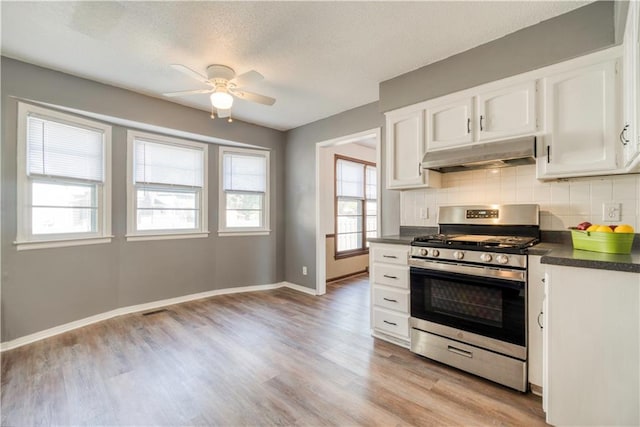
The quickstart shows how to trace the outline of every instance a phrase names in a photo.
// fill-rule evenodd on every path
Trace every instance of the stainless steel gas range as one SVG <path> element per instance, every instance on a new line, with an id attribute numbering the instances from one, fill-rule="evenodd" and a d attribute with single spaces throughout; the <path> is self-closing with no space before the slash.
<path id="1" fill-rule="evenodd" d="M 439 210 L 439 234 L 416 237 L 411 244 L 410 260 L 411 318 L 411 351 L 521 391 L 527 391 L 527 248 L 539 242 L 539 205 L 442 206 Z"/>

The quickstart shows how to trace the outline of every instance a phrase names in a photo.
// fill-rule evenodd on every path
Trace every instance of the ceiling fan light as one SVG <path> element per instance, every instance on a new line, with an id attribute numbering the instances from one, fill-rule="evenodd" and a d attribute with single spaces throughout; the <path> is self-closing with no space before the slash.
<path id="1" fill-rule="evenodd" d="M 230 109 L 233 103 L 233 97 L 228 92 L 224 91 L 217 91 L 212 93 L 210 97 L 212 105 L 217 109 L 221 109 L 223 110 Z"/>

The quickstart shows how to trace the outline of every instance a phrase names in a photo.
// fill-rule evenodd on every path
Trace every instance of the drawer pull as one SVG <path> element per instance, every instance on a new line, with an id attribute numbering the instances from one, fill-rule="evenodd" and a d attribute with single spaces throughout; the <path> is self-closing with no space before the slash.
<path id="1" fill-rule="evenodd" d="M 451 352 L 465 357 L 472 358 L 474 353 L 460 349 L 457 348 L 450 345 L 449 345 L 447 349 Z"/>
<path id="2" fill-rule="evenodd" d="M 386 258 L 397 259 L 397 256 L 391 255 L 383 255 L 383 258 Z"/>
<path id="3" fill-rule="evenodd" d="M 384 297 L 383 296 L 383 300 L 391 302 L 397 303 L 398 301 L 394 299 L 391 299 Z"/>
<path id="4" fill-rule="evenodd" d="M 388 320 L 383 320 L 383 322 L 390 325 L 397 326 L 397 323 L 386 321 Z"/>
<path id="5" fill-rule="evenodd" d="M 393 276 L 385 274 L 384 273 L 383 277 L 391 279 L 393 279 L 397 280 L 398 278 L 397 276 Z"/>

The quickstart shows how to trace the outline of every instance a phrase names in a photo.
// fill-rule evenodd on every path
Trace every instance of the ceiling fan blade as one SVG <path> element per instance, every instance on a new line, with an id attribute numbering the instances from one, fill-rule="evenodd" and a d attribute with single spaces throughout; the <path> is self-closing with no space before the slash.
<path id="1" fill-rule="evenodd" d="M 219 118 L 225 118 L 230 117 L 231 111 L 231 109 L 217 109 L 217 114 Z"/>
<path id="2" fill-rule="evenodd" d="M 276 99 L 270 97 L 247 91 L 239 89 L 230 89 L 229 91 L 235 96 L 239 98 L 258 103 L 265 105 L 273 105 L 276 101 Z"/>
<path id="3" fill-rule="evenodd" d="M 235 84 L 239 87 L 249 86 L 258 82 L 265 78 L 258 72 L 254 70 L 249 71 L 235 77 L 235 78 L 230 81 Z"/>
<path id="4" fill-rule="evenodd" d="M 171 67 L 194 79 L 204 83 L 206 84 L 210 84 L 209 79 L 205 76 L 199 73 L 184 65 L 180 64 L 171 64 Z"/>
<path id="5" fill-rule="evenodd" d="M 163 96 L 170 97 L 174 97 L 190 95 L 208 93 L 214 92 L 212 91 L 216 90 L 212 88 L 210 89 L 191 90 L 185 91 L 171 92 L 167 93 L 163 93 Z"/>

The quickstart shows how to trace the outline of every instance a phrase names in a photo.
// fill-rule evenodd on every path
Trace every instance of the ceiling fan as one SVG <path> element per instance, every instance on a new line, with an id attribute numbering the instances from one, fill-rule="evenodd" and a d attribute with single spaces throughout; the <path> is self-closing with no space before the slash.
<path id="1" fill-rule="evenodd" d="M 249 86 L 265 79 L 261 74 L 253 70 L 237 75 L 233 69 L 227 66 L 216 64 L 208 66 L 206 76 L 187 67 L 181 64 L 170 64 L 173 68 L 198 81 L 207 84 L 210 88 L 204 89 L 183 91 L 164 93 L 164 96 L 171 97 L 184 96 L 198 94 L 211 93 L 210 97 L 212 106 L 220 118 L 227 118 L 231 123 L 231 108 L 235 97 L 269 106 L 274 104 L 276 100 L 273 98 L 244 90 L 244 86 Z M 213 111 L 212 112 L 212 118 L 215 118 Z"/>

